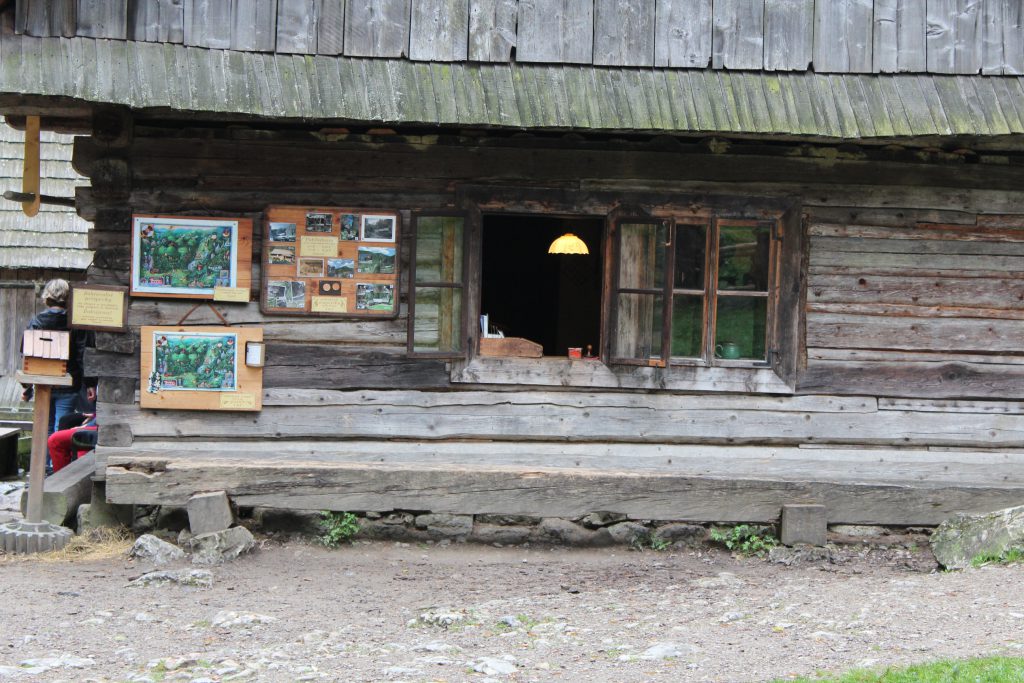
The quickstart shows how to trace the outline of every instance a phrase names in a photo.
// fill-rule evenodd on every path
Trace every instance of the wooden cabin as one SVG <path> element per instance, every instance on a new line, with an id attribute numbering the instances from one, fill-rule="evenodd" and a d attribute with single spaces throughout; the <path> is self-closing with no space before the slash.
<path id="1" fill-rule="evenodd" d="M 1019 0 L 921 2 L 826 0 L 718 2 L 707 0 L 287 0 L 75 3 L 15 0 L 0 14 L 0 112 L 10 117 L 41 116 L 44 128 L 77 131 L 73 164 L 92 184 L 76 192 L 78 214 L 92 223 L 89 283 L 130 287 L 133 277 L 133 215 L 252 221 L 249 304 L 132 295 L 126 333 L 100 333 L 87 369 L 100 377 L 100 470 L 113 503 L 183 504 L 196 491 L 225 490 L 240 505 L 367 511 L 409 510 L 567 517 L 608 510 L 639 519 L 774 521 L 785 502 L 822 502 L 832 523 L 935 524 L 956 510 L 990 510 L 1024 502 L 1024 20 Z M 262 410 L 141 409 L 139 393 L 159 388 L 139 368 L 151 348 L 142 326 L 219 326 L 263 330 Z M 500 334 L 542 346 L 542 356 L 480 354 L 481 339 Z M 358 248 L 368 236 L 376 251 L 345 266 L 302 262 L 326 248 Z M 590 254 L 548 254 L 549 244 L 566 232 L 581 238 Z M 343 303 L 309 302 L 333 266 Z M 298 230 L 297 266 L 280 248 Z"/>

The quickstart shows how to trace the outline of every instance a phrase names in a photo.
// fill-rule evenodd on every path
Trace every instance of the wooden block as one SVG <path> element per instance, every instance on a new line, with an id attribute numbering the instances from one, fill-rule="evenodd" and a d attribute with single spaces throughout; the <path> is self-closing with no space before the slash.
<path id="1" fill-rule="evenodd" d="M 523 338 L 486 338 L 480 339 L 480 356 L 495 356 L 537 358 L 543 357 L 543 347 L 539 344 Z"/>
<path id="2" fill-rule="evenodd" d="M 73 378 L 66 374 L 61 376 L 53 375 L 43 375 L 31 373 L 26 373 L 18 370 L 15 374 L 15 378 L 18 383 L 23 384 L 59 386 L 73 386 Z"/>
<path id="3" fill-rule="evenodd" d="M 51 376 L 61 376 L 66 374 L 66 361 L 57 359 L 28 357 L 24 357 L 23 362 L 22 371 L 28 374 Z"/>

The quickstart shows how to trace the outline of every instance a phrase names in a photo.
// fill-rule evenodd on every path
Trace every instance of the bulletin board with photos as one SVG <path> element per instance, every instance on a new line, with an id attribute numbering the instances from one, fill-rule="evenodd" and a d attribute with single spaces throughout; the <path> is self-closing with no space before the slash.
<path id="1" fill-rule="evenodd" d="M 261 310 L 268 314 L 303 314 L 326 317 L 393 318 L 398 316 L 400 215 L 397 211 L 328 207 L 288 206 L 271 206 L 266 209 L 261 294 Z"/>

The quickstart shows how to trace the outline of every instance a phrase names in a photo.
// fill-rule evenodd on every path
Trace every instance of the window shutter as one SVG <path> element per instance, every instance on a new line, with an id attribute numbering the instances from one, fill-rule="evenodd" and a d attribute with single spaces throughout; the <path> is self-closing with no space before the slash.
<path id="1" fill-rule="evenodd" d="M 413 215 L 411 265 L 409 297 L 408 350 L 410 355 L 426 357 L 457 358 L 465 356 L 465 343 L 466 219 L 464 214 L 433 214 L 422 213 Z"/>

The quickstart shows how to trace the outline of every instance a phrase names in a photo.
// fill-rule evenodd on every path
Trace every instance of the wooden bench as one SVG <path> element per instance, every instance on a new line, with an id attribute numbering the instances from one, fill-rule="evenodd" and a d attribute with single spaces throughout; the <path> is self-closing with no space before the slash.
<path id="1" fill-rule="evenodd" d="M 0 479 L 7 479 L 16 478 L 19 474 L 18 451 L 18 442 L 21 430 L 18 428 L 0 428 Z"/>

